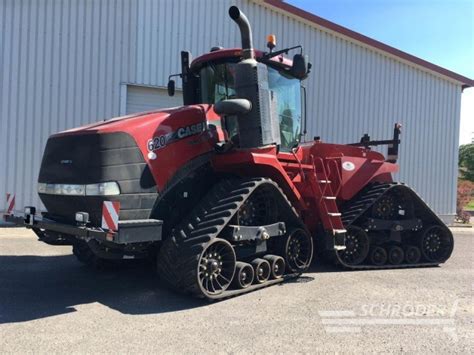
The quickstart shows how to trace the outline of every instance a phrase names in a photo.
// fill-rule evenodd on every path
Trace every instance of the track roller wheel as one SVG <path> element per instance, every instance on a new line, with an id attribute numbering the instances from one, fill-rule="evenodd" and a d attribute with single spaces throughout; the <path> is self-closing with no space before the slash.
<path id="1" fill-rule="evenodd" d="M 237 262 L 236 265 L 236 269 L 233 281 L 232 283 L 234 287 L 240 289 L 244 289 L 251 285 L 253 283 L 254 279 L 254 270 L 252 266 L 250 264 L 242 262 Z"/>
<path id="2" fill-rule="evenodd" d="M 236 266 L 236 258 L 234 250 L 230 243 L 227 241 L 222 239 L 216 238 L 207 243 L 199 258 L 198 267 L 198 281 L 201 292 L 207 296 L 212 296 L 220 294 L 228 288 L 233 278 Z"/>
<path id="3" fill-rule="evenodd" d="M 376 266 L 381 266 L 386 264 L 388 258 L 387 253 L 387 252 L 383 247 L 379 246 L 375 246 L 373 247 L 372 247 L 369 254 L 369 258 L 371 263 Z"/>
<path id="4" fill-rule="evenodd" d="M 288 271 L 294 273 L 303 273 L 308 269 L 311 263 L 313 255 L 313 241 L 310 235 L 305 230 L 298 228 L 291 230 L 287 237 L 284 246 L 284 257 Z"/>
<path id="5" fill-rule="evenodd" d="M 348 265 L 357 265 L 363 262 L 367 256 L 369 252 L 369 248 L 370 244 L 369 238 L 367 234 L 362 228 L 355 226 L 349 226 L 345 237 L 345 241 L 346 249 L 337 251 L 341 260 L 345 262 Z"/>
<path id="6" fill-rule="evenodd" d="M 450 230 L 443 226 L 435 225 L 427 228 L 422 235 L 420 240 L 421 254 L 427 261 L 432 262 L 443 262 L 448 259 L 452 252 L 454 243 L 452 235 Z"/>
<path id="7" fill-rule="evenodd" d="M 390 246 L 388 250 L 388 260 L 390 264 L 394 265 L 398 265 L 402 263 L 404 259 L 404 252 L 402 248 L 398 246 Z"/>
<path id="8" fill-rule="evenodd" d="M 280 256 L 274 255 L 265 255 L 264 258 L 266 260 L 270 263 L 270 278 L 275 279 L 277 279 L 283 277 L 285 269 L 285 263 L 284 259 Z"/>
<path id="9" fill-rule="evenodd" d="M 419 248 L 415 246 L 411 245 L 408 245 L 404 247 L 405 260 L 407 264 L 416 264 L 420 261 L 421 257 L 421 252 Z"/>
<path id="10" fill-rule="evenodd" d="M 255 275 L 255 281 L 258 283 L 263 283 L 267 281 L 269 279 L 271 270 L 270 264 L 267 260 L 259 258 L 255 258 L 251 263 L 254 269 Z"/>

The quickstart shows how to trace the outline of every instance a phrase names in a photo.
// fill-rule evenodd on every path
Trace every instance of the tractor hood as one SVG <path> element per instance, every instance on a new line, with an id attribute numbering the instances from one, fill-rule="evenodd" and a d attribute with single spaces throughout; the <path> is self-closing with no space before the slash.
<path id="1" fill-rule="evenodd" d="M 79 169 L 89 169 L 88 173 L 81 174 L 87 180 L 96 179 L 97 172 L 95 167 L 107 165 L 116 165 L 120 162 L 114 160 L 129 150 L 131 145 L 135 146 L 143 161 L 151 170 L 158 189 L 162 188 L 179 167 L 186 163 L 193 156 L 203 154 L 212 150 L 221 133 L 220 124 L 220 119 L 209 105 L 193 105 L 189 106 L 140 113 L 111 119 L 106 121 L 95 123 L 61 132 L 53 135 L 49 138 L 43 158 L 39 181 L 47 183 L 73 179 L 75 166 Z M 115 152 L 111 158 L 104 157 L 104 151 L 111 147 Z M 91 142 L 96 142 L 92 147 Z M 87 179 L 84 175 L 91 176 Z M 112 137 L 122 137 L 117 139 Z"/>
<path id="2" fill-rule="evenodd" d="M 51 215 L 58 219 L 74 221 L 74 214 L 77 210 L 88 212 L 93 223 L 99 223 L 102 204 L 104 200 L 118 201 L 121 205 L 120 219 L 148 219 L 157 198 L 181 168 L 194 159 L 214 150 L 214 145 L 218 137 L 217 129 L 220 121 L 209 105 L 190 106 L 142 113 L 113 119 L 54 134 L 49 138 L 44 152 L 38 180 L 43 189 L 39 191 L 41 199 Z M 117 185 L 120 191 L 112 196 L 92 196 L 76 192 L 81 191 L 80 186 L 86 186 L 110 182 Z M 55 191 L 56 186 L 65 186 L 66 191 L 61 190 Z"/>
<path id="3" fill-rule="evenodd" d="M 192 116 L 201 116 L 205 122 L 206 111 L 210 108 L 206 105 L 195 105 L 193 106 L 187 106 L 143 112 L 114 118 L 71 129 L 54 134 L 51 137 L 75 134 L 80 134 L 122 132 L 132 133 L 144 128 L 149 129 L 155 129 L 168 120 L 173 119 L 173 121 L 185 119 L 185 117 Z"/>

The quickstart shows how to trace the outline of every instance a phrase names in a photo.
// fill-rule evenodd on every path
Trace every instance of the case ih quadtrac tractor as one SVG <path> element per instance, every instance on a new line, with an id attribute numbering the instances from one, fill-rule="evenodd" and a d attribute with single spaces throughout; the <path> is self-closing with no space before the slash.
<path id="1" fill-rule="evenodd" d="M 269 52 L 254 51 L 250 25 L 245 15 L 234 6 L 229 9 L 229 15 L 239 26 L 242 39 L 242 49 L 213 48 L 210 52 L 192 61 L 188 52 L 181 53 L 184 106 L 121 117 L 52 135 L 47 142 L 39 175 L 38 193 L 48 212 L 36 217 L 34 207 L 26 207 L 24 216 L 7 218 L 29 227 L 47 244 L 69 244 L 80 261 L 90 264 L 129 258 L 154 258 L 160 278 L 179 291 L 211 299 L 228 297 L 277 283 L 306 272 L 313 258 L 313 250 L 347 269 L 373 269 L 438 265 L 448 260 L 453 248 L 452 233 L 428 206 L 408 186 L 392 181 L 392 173 L 396 172 L 400 127 L 395 125 L 393 140 L 373 141 L 366 135 L 357 143 L 345 145 L 323 143 L 318 137 L 309 142 L 301 143 L 306 124 L 305 95 L 300 82 L 308 76 L 311 67 L 299 46 L 275 51 L 273 39 L 269 39 Z M 388 144 L 388 159 L 370 146 Z M 291 49 L 299 51 L 291 61 L 284 57 Z M 168 89 L 173 95 L 175 83 L 171 79 Z"/>

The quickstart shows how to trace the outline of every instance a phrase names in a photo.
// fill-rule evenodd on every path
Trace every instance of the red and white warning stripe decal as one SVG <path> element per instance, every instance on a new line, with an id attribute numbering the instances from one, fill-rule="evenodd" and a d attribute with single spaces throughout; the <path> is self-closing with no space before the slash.
<path id="1" fill-rule="evenodd" d="M 118 226 L 120 206 L 120 202 L 116 201 L 104 201 L 102 211 L 102 228 L 105 229 L 116 231 L 118 230 Z"/>
<path id="2" fill-rule="evenodd" d="M 10 193 L 6 193 L 6 199 L 5 214 L 9 215 L 12 214 L 14 208 L 15 202 L 15 195 Z"/>

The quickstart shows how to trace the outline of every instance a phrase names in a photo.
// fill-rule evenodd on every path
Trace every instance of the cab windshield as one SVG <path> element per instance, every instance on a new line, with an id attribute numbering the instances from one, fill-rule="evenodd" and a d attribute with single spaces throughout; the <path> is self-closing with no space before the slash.
<path id="1" fill-rule="evenodd" d="M 280 123 L 281 150 L 288 151 L 297 146 L 300 140 L 302 115 L 301 104 L 301 86 L 299 80 L 290 76 L 283 72 L 268 66 L 269 86 L 277 106 L 277 111 Z M 200 70 L 200 82 L 201 102 L 211 104 L 227 99 L 237 98 L 234 87 L 235 69 L 235 63 L 209 64 Z M 235 132 L 229 132 L 230 137 Z"/>

